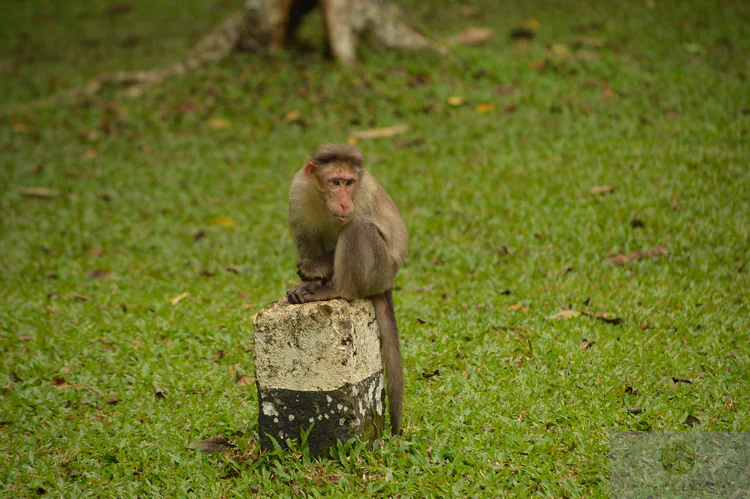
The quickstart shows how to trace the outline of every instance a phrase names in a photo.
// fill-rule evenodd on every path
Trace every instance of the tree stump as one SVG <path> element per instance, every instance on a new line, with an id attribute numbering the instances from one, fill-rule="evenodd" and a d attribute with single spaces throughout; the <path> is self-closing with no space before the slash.
<path id="1" fill-rule="evenodd" d="M 262 449 L 272 449 L 274 439 L 284 448 L 288 448 L 287 439 L 300 439 L 301 433 L 310 430 L 307 440 L 311 455 L 322 455 L 338 440 L 345 441 L 356 436 L 370 442 L 383 430 L 385 422 L 385 391 L 383 367 L 380 353 L 379 330 L 370 300 L 360 300 L 350 303 L 342 299 L 298 305 L 291 305 L 285 300 L 273 303 L 258 313 L 255 322 L 255 366 L 259 400 L 259 432 Z"/>

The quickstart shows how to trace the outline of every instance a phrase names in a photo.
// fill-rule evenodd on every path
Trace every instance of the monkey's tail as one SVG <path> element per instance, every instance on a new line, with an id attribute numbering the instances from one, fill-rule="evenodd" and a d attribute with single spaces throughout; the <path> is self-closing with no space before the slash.
<path id="1" fill-rule="evenodd" d="M 404 383 L 403 371 L 397 326 L 391 289 L 380 295 L 376 295 L 371 298 L 374 306 L 376 318 L 380 329 L 380 337 L 381 353 L 384 363 L 387 395 L 389 406 L 389 415 L 392 433 L 399 436 L 401 427 L 401 417 L 403 401 Z"/>

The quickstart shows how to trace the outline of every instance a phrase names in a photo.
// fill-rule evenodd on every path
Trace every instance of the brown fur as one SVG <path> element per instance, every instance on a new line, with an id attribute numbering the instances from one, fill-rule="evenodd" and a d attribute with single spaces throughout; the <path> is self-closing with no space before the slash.
<path id="1" fill-rule="evenodd" d="M 371 298 L 380 330 L 381 348 L 386 372 L 389 409 L 392 433 L 399 434 L 404 382 L 397 328 L 392 297 L 393 282 L 406 252 L 408 235 L 395 203 L 369 172 L 364 170 L 361 150 L 353 146 L 329 144 L 323 146 L 307 160 L 305 167 L 297 173 L 290 188 L 288 217 L 299 254 L 298 273 L 305 283 L 287 292 L 290 303 L 300 303 L 337 298 L 354 299 Z M 353 208 L 344 220 L 336 218 L 338 208 L 330 203 L 334 195 L 337 200 L 351 201 Z M 355 180 L 347 188 L 332 185 L 331 179 L 339 176 Z"/>

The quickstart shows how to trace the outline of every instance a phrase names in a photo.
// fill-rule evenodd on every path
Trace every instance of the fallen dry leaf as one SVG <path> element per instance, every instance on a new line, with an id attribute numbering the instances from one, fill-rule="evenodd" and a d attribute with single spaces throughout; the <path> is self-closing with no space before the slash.
<path id="1" fill-rule="evenodd" d="M 301 120 L 301 113 L 297 110 L 292 110 L 285 114 L 284 119 L 284 121 L 288 123 L 292 123 L 297 122 Z"/>
<path id="2" fill-rule="evenodd" d="M 694 43 L 684 43 L 683 46 L 686 52 L 692 55 L 699 55 L 704 53 L 706 49 L 702 46 L 698 44 Z"/>
<path id="3" fill-rule="evenodd" d="M 677 384 L 678 383 L 692 384 L 693 383 L 690 379 L 682 377 L 672 377 L 673 383 Z"/>
<path id="4" fill-rule="evenodd" d="M 119 400 L 116 395 L 112 395 L 107 401 L 106 403 L 109 405 L 115 405 L 119 403 Z"/>
<path id="5" fill-rule="evenodd" d="M 400 139 L 395 139 L 394 145 L 399 148 L 405 148 L 424 144 L 425 140 L 422 138 L 415 139 L 408 140 Z"/>
<path id="6" fill-rule="evenodd" d="M 686 425 L 693 427 L 700 425 L 700 421 L 697 417 L 690 415 L 689 414 L 683 423 Z"/>
<path id="7" fill-rule="evenodd" d="M 474 6 L 470 6 L 466 5 L 467 6 L 462 6 L 460 10 L 462 16 L 464 17 L 471 18 L 479 16 L 480 12 L 481 12 L 480 9 Z"/>
<path id="8" fill-rule="evenodd" d="M 187 449 L 193 450 L 197 450 L 208 453 L 217 452 L 221 452 L 229 448 L 234 447 L 225 437 L 221 436 L 210 437 L 210 438 L 192 443 L 186 446 Z"/>
<path id="9" fill-rule="evenodd" d="M 590 189 L 590 193 L 596 195 L 601 195 L 610 193 L 614 191 L 614 187 L 612 186 L 605 185 L 601 186 L 597 185 L 598 186 L 594 186 Z"/>
<path id="10" fill-rule="evenodd" d="M 449 105 L 454 107 L 461 106 L 466 103 L 466 101 L 463 97 L 457 96 L 450 96 L 447 101 Z"/>
<path id="11" fill-rule="evenodd" d="M 476 111 L 481 114 L 485 114 L 488 113 L 494 109 L 494 105 L 491 103 L 481 103 L 476 106 Z"/>
<path id="12" fill-rule="evenodd" d="M 235 382 L 236 386 L 251 386 L 255 383 L 255 379 L 248 376 L 239 372 L 236 373 Z"/>
<path id="13" fill-rule="evenodd" d="M 189 296 L 189 292 L 184 292 L 179 295 L 168 301 L 170 301 L 172 305 L 176 305 L 181 301 L 188 296 Z"/>
<path id="14" fill-rule="evenodd" d="M 557 313 L 547 317 L 548 320 L 556 320 L 556 321 L 574 318 L 581 316 L 582 314 L 581 312 L 573 310 L 564 310 Z"/>
<path id="15" fill-rule="evenodd" d="M 23 187 L 18 190 L 23 196 L 32 198 L 47 199 L 53 198 L 59 195 L 59 192 L 55 190 L 43 187 Z"/>
<path id="16" fill-rule="evenodd" d="M 529 311 L 531 307 L 527 307 L 521 304 L 517 303 L 508 307 L 507 310 L 510 311 L 520 310 L 525 313 Z"/>
<path id="17" fill-rule="evenodd" d="M 571 52 L 569 46 L 565 44 L 552 44 L 550 47 L 550 51 L 553 56 L 562 58 L 571 57 Z"/>
<path id="18" fill-rule="evenodd" d="M 529 40 L 534 38 L 540 27 L 540 24 L 535 18 L 531 17 L 524 20 L 517 26 L 511 30 L 510 35 L 510 39 L 525 39 Z"/>
<path id="19" fill-rule="evenodd" d="M 12 128 L 13 132 L 18 133 L 24 133 L 28 131 L 28 125 L 24 123 L 20 122 L 16 122 L 12 124 Z"/>
<path id="20" fill-rule="evenodd" d="M 97 131 L 85 129 L 82 129 L 79 133 L 79 137 L 84 141 L 94 142 L 95 141 L 99 138 L 99 134 Z"/>
<path id="21" fill-rule="evenodd" d="M 579 46 L 593 48 L 601 48 L 605 46 L 605 41 L 603 38 L 587 36 L 583 36 L 578 39 L 577 45 Z"/>
<path id="22" fill-rule="evenodd" d="M 515 112 L 518 108 L 518 104 L 514 103 L 513 103 L 506 105 L 503 109 L 503 111 L 506 113 L 511 113 Z"/>
<path id="23" fill-rule="evenodd" d="M 103 15 L 110 16 L 117 16 L 128 13 L 133 10 L 133 5 L 128 2 L 122 2 L 113 4 L 106 8 L 102 11 Z"/>
<path id="24" fill-rule="evenodd" d="M 609 255 L 607 258 L 609 262 L 615 265 L 624 265 L 632 261 L 639 261 L 645 258 L 648 258 L 656 256 L 668 256 L 668 252 L 665 247 L 657 246 L 644 251 L 636 251 L 626 255 L 622 253 Z"/>
<path id="25" fill-rule="evenodd" d="M 33 340 L 33 336 L 27 335 L 23 335 L 18 337 L 18 340 L 24 342 Z"/>
<path id="26" fill-rule="evenodd" d="M 605 323 L 617 325 L 624 323 L 624 319 L 618 317 L 613 314 L 606 312 L 598 312 L 593 314 L 589 312 L 584 312 L 584 315 L 598 319 Z"/>
<path id="27" fill-rule="evenodd" d="M 630 386 L 626 386 L 624 392 L 630 394 L 636 394 L 638 390 L 637 388 Z"/>
<path id="28" fill-rule="evenodd" d="M 448 41 L 449 44 L 458 44 L 468 46 L 478 45 L 486 42 L 494 36 L 494 30 L 490 28 L 475 27 L 471 27 L 452 37 Z"/>
<path id="29" fill-rule="evenodd" d="M 432 371 L 424 371 L 422 374 L 423 378 L 427 378 L 426 379 L 436 376 L 440 375 L 440 370 L 438 369 L 436 369 Z"/>
<path id="30" fill-rule="evenodd" d="M 548 62 L 546 59 L 543 59 L 532 62 L 530 65 L 531 70 L 540 71 L 548 67 Z"/>
<path id="31" fill-rule="evenodd" d="M 351 132 L 350 139 L 371 139 L 395 136 L 396 135 L 406 132 L 409 128 L 408 124 L 395 125 L 395 126 Z"/>
<path id="32" fill-rule="evenodd" d="M 639 414 L 644 412 L 644 409 L 640 408 L 626 408 L 627 412 L 631 414 Z"/>
<path id="33" fill-rule="evenodd" d="M 231 124 L 228 120 L 221 118 L 212 118 L 208 120 L 208 124 L 211 128 L 220 129 L 224 129 L 228 128 L 232 125 Z"/>
<path id="34" fill-rule="evenodd" d="M 580 49 L 576 51 L 575 56 L 578 60 L 585 61 L 598 61 L 602 59 L 602 55 L 598 52 L 586 49 Z"/>
<path id="35" fill-rule="evenodd" d="M 70 388 L 70 386 L 67 382 L 63 376 L 56 376 L 52 378 L 52 384 L 55 388 L 63 390 L 66 390 Z"/>
<path id="36" fill-rule="evenodd" d="M 167 398 L 167 394 L 165 390 L 157 385 L 154 381 L 152 384 L 153 392 L 157 399 L 158 398 L 165 399 Z"/>
<path id="37" fill-rule="evenodd" d="M 728 410 L 732 411 L 736 411 L 737 407 L 734 401 L 729 397 L 725 397 L 726 402 L 725 404 Z"/>
<path id="38" fill-rule="evenodd" d="M 88 250 L 88 254 L 91 256 L 95 257 L 99 257 L 102 256 L 104 250 L 92 248 Z"/>
<path id="39" fill-rule="evenodd" d="M 86 273 L 86 277 L 89 278 L 100 278 L 102 279 L 107 278 L 110 276 L 110 272 L 104 269 L 95 269 Z"/>
<path id="40" fill-rule="evenodd" d="M 237 225 L 236 221 L 226 216 L 221 215 L 210 218 L 207 222 L 208 226 L 219 226 L 227 228 L 236 226 Z"/>
<path id="41" fill-rule="evenodd" d="M 579 348 L 586 350 L 588 349 L 596 343 L 596 340 L 588 340 L 587 338 L 583 338 L 579 344 Z"/>
<path id="42" fill-rule="evenodd" d="M 92 149 L 88 149 L 84 151 L 83 155 L 84 159 L 92 159 L 96 157 L 97 157 L 98 153 L 96 150 Z"/>
<path id="43" fill-rule="evenodd" d="M 635 229 L 636 228 L 643 228 L 645 225 L 643 221 L 637 218 L 633 218 L 630 223 L 631 227 Z"/>
<path id="44" fill-rule="evenodd" d="M 216 362 L 220 360 L 224 357 L 225 353 L 224 350 L 218 350 L 213 354 L 211 355 L 210 360 Z"/>

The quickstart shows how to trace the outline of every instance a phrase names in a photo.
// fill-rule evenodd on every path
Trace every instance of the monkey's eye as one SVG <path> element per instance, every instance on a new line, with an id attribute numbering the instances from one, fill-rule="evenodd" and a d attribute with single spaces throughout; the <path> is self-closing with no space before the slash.
<path id="1" fill-rule="evenodd" d="M 346 181 L 346 185 L 348 186 L 351 186 L 355 181 L 354 179 L 349 179 Z"/>
<path id="2" fill-rule="evenodd" d="M 338 179 L 332 179 L 331 181 L 334 186 L 339 186 L 340 184 L 340 180 Z"/>

